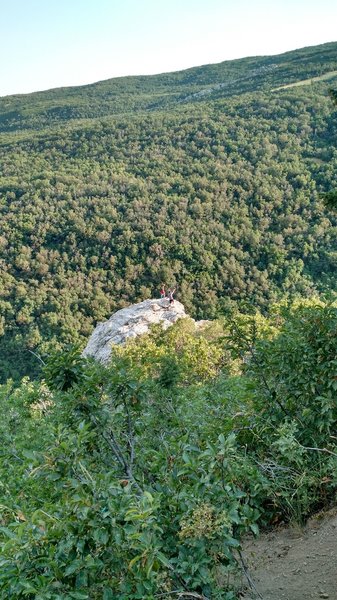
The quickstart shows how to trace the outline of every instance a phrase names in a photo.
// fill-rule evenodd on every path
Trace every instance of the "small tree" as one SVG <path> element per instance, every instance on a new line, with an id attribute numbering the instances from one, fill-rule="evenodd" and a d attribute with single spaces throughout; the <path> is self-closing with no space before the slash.
<path id="1" fill-rule="evenodd" d="M 325 205 L 328 209 L 333 211 L 337 211 L 337 190 L 333 190 L 329 192 L 321 195 L 321 197 Z M 337 90 L 331 89 L 330 89 L 328 93 L 334 105 L 337 106 Z"/>

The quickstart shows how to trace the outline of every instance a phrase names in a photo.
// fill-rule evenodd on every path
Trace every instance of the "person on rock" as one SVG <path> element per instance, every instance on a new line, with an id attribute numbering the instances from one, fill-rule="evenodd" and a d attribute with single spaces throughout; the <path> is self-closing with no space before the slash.
<path id="1" fill-rule="evenodd" d="M 174 294 L 176 290 L 176 288 L 172 289 L 174 290 L 169 289 L 168 291 L 169 307 L 172 307 L 174 304 Z"/>
<path id="2" fill-rule="evenodd" d="M 165 285 L 163 284 L 162 284 L 160 292 L 160 295 L 161 299 L 165 299 L 166 297 Z"/>

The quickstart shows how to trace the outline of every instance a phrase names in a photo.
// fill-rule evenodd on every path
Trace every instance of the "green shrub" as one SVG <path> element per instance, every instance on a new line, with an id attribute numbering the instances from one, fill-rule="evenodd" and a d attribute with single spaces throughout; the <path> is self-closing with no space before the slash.
<path id="1" fill-rule="evenodd" d="M 302 521 L 314 510 L 328 505 L 334 496 L 337 482 L 336 415 L 336 306 L 313 302 L 278 308 L 270 319 L 256 315 L 234 314 L 203 337 L 187 320 L 164 332 L 157 328 L 149 335 L 122 348 L 116 348 L 109 369 L 81 357 L 77 348 L 51 357 L 45 369 L 48 384 L 25 381 L 15 390 L 10 383 L 0 388 L 1 434 L 3 443 L 0 455 L 1 504 L 0 509 L 0 597 L 34 600 L 98 599 L 153 599 L 163 594 L 188 592 L 217 600 L 233 600 L 235 593 L 227 583 L 229 575 L 237 569 L 241 538 L 247 532 L 258 533 L 259 526 L 291 519 Z M 202 348 L 199 365 L 192 353 Z"/>

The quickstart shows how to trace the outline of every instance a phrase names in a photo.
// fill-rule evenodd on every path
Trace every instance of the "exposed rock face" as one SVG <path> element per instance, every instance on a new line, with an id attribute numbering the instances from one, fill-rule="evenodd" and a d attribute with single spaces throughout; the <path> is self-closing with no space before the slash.
<path id="1" fill-rule="evenodd" d="M 181 303 L 175 300 L 173 305 L 170 307 L 167 299 L 150 299 L 120 310 L 111 316 L 109 320 L 98 324 L 93 332 L 83 353 L 83 356 L 90 356 L 106 365 L 109 362 L 112 344 L 122 344 L 129 338 L 138 336 L 147 332 L 151 325 L 161 323 L 164 329 L 165 329 L 181 318 L 187 317 L 184 307 Z"/>

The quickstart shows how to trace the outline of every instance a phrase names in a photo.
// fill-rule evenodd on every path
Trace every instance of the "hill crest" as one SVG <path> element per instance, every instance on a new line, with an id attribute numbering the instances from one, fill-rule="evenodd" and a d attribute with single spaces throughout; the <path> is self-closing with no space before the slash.
<path id="1" fill-rule="evenodd" d="M 155 75 L 146 75 L 119 77 L 75 87 L 63 87 L 29 94 L 0 97 L 0 132 L 12 132 L 24 129 L 42 129 L 56 124 L 85 119 L 105 118 L 111 116 L 132 115 L 136 113 L 151 113 L 170 110 L 183 110 L 185 105 L 259 91 L 269 92 L 274 89 L 293 84 L 304 79 L 317 78 L 337 70 L 337 42 L 330 42 L 325 44 L 293 50 L 279 55 L 248 57 L 195 67 L 180 71 Z"/>

